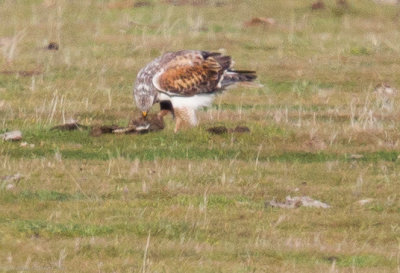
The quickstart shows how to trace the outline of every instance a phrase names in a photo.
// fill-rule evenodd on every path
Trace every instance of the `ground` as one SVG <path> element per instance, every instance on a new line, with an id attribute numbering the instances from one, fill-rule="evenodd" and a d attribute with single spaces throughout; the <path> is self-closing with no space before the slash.
<path id="1" fill-rule="evenodd" d="M 400 7 L 365 1 L 348 0 L 345 5 L 327 0 L 323 9 L 311 9 L 312 1 L 287 0 L 215 1 L 138 1 L 0 0 L 0 45 L 0 133 L 19 129 L 23 134 L 23 142 L 0 142 L 0 272 L 392 272 L 400 269 L 399 123 L 400 53 Z M 133 104 L 132 88 L 138 69 L 163 52 L 181 49 L 220 50 L 234 57 L 237 69 L 256 70 L 263 88 L 238 87 L 219 96 L 211 108 L 199 112 L 200 125 L 174 134 L 172 117 L 167 117 L 165 130 L 144 135 L 106 135 L 91 137 L 87 130 L 62 132 L 49 129 L 71 118 L 85 125 L 112 124 L 127 125 L 130 119 L 141 116 Z M 289 196 L 309 196 L 331 205 L 329 209 L 300 207 L 295 209 L 273 208 L 264 204 L 272 200 L 282 201 Z M 207 129 L 213 126 L 235 127 L 239 125 L 250 127 L 251 133 L 210 134 Z M 393 88 L 377 88 L 382 82 Z M 273 18 L 268 20 L 251 20 L 257 17 Z"/>

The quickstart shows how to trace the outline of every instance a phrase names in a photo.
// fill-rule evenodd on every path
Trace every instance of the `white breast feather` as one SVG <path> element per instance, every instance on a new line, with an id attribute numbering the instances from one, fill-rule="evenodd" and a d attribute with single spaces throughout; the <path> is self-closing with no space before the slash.
<path id="1" fill-rule="evenodd" d="M 158 100 L 161 101 L 169 101 L 171 100 L 171 96 L 164 92 L 158 92 Z"/>
<path id="2" fill-rule="evenodd" d="M 182 96 L 171 96 L 170 99 L 172 104 L 174 108 L 189 108 L 195 110 L 202 107 L 209 107 L 212 103 L 214 99 L 215 95 L 213 94 L 200 94 L 186 97 Z"/>

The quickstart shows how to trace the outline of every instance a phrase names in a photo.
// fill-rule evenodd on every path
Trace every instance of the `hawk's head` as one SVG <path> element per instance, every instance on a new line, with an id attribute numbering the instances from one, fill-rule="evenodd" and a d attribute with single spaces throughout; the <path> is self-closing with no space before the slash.
<path id="1" fill-rule="evenodd" d="M 144 118 L 145 116 L 146 118 L 147 114 L 152 106 L 154 101 L 154 96 L 148 95 L 136 95 L 135 93 L 135 101 L 137 106 L 141 111 Z"/>
<path id="2" fill-rule="evenodd" d="M 140 83 L 135 85 L 134 90 L 134 96 L 136 105 L 142 113 L 142 117 L 146 117 L 148 113 L 154 102 L 156 94 L 152 91 L 151 87 L 147 85 L 144 83 Z"/>

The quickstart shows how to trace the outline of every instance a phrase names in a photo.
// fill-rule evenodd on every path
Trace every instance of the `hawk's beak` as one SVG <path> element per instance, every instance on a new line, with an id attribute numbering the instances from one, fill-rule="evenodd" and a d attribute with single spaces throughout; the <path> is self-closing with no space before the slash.
<path id="1" fill-rule="evenodd" d="M 142 111 L 142 115 L 144 119 L 145 118 L 147 117 L 147 111 Z"/>

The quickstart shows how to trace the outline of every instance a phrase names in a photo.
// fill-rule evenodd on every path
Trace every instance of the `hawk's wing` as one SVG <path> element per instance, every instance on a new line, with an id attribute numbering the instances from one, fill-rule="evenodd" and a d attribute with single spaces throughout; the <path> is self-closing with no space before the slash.
<path id="1" fill-rule="evenodd" d="M 228 56 L 223 56 L 219 53 L 214 53 L 202 51 L 180 51 L 172 54 L 162 66 L 161 70 L 153 77 L 153 83 L 156 88 L 171 95 L 189 96 L 202 93 L 211 93 L 216 91 L 221 88 L 221 82 L 225 70 L 229 69 L 231 65 L 231 58 Z"/>

